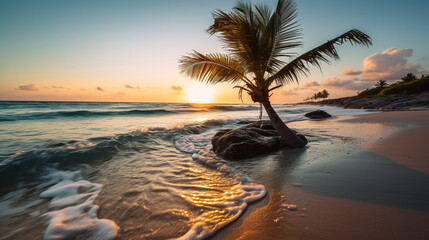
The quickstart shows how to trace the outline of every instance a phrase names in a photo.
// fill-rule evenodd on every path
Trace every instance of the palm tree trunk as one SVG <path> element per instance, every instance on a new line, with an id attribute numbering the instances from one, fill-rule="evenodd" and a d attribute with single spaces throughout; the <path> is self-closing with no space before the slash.
<path id="1" fill-rule="evenodd" d="M 284 143 L 289 146 L 297 148 L 302 147 L 303 147 L 307 144 L 301 138 L 297 136 L 298 135 L 286 126 L 286 125 L 281 119 L 270 104 L 269 100 L 266 100 L 262 102 L 262 103 L 272 124 L 272 125 L 283 139 Z"/>

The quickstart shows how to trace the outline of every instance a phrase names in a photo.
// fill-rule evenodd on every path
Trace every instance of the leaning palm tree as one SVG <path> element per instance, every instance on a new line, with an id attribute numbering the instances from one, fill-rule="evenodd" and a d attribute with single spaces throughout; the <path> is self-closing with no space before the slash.
<path id="1" fill-rule="evenodd" d="M 227 54 L 218 53 L 204 54 L 194 51 L 186 56 L 182 56 L 179 61 L 181 72 L 201 82 L 209 84 L 229 83 L 239 90 L 239 97 L 242 98 L 243 91 L 248 93 L 253 101 L 262 104 L 266 111 L 273 126 L 281 136 L 286 145 L 293 147 L 303 147 L 306 143 L 284 124 L 271 105 L 269 100 L 273 90 L 277 89 L 288 83 L 298 82 L 300 76 L 309 74 L 311 66 L 321 67 L 322 62 L 329 63 L 331 59 L 340 59 L 335 46 L 348 42 L 352 44 L 370 46 L 372 42 L 369 36 L 355 29 L 349 31 L 299 56 L 290 52 L 293 48 L 302 47 L 302 34 L 296 19 L 297 11 L 295 2 L 291 0 L 279 0 L 275 9 L 271 10 L 267 5 L 252 5 L 248 2 L 238 1 L 232 11 L 228 13 L 219 10 L 213 11 L 214 23 L 206 31 L 212 35 L 217 34 L 224 44 Z"/>

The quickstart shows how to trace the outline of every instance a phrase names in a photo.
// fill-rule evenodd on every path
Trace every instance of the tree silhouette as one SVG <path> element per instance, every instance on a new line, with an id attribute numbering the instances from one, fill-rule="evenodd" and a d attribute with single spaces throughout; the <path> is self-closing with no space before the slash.
<path id="1" fill-rule="evenodd" d="M 376 82 L 375 87 L 380 88 L 386 87 L 388 85 L 386 81 L 384 80 L 380 80 Z"/>
<path id="2" fill-rule="evenodd" d="M 336 46 L 348 42 L 354 45 L 361 45 L 368 46 L 372 44 L 371 38 L 361 31 L 353 29 L 299 56 L 291 53 L 291 49 L 302 46 L 302 34 L 296 19 L 297 15 L 296 4 L 291 0 L 279 0 L 274 11 L 267 5 L 257 4 L 253 5 L 246 1 L 238 1 L 229 14 L 220 10 L 213 11 L 214 23 L 206 31 L 212 35 L 217 34 L 223 43 L 228 54 L 217 53 L 203 54 L 196 51 L 182 57 L 179 61 L 181 72 L 206 84 L 229 83 L 239 90 L 239 95 L 241 99 L 243 91 L 248 93 L 253 101 L 262 103 L 273 126 L 282 138 L 285 144 L 294 147 L 301 147 L 307 144 L 285 125 L 273 108 L 269 100 L 273 90 L 280 88 L 285 84 L 299 81 L 302 75 L 307 76 L 310 72 L 311 66 L 321 67 L 322 62 L 328 63 L 333 59 L 339 59 Z M 287 59 L 292 61 L 287 63 Z"/>
<path id="3" fill-rule="evenodd" d="M 410 82 L 415 80 L 418 78 L 412 73 L 407 73 L 406 76 L 405 76 L 402 78 L 401 78 L 403 82 Z"/>
<path id="4" fill-rule="evenodd" d="M 328 98 L 329 94 L 330 95 L 326 89 L 323 89 L 325 90 L 316 93 L 312 96 L 305 99 L 304 100 L 304 101 L 315 100 L 320 99 L 324 99 Z"/>

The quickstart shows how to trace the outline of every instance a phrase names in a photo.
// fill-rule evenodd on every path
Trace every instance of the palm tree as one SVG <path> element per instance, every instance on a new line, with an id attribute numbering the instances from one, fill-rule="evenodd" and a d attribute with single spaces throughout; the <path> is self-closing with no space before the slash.
<path id="1" fill-rule="evenodd" d="M 401 79 L 402 81 L 406 83 L 406 82 L 410 82 L 415 80 L 418 78 L 412 73 L 407 73 L 406 76 L 405 76 L 402 78 Z"/>
<path id="2" fill-rule="evenodd" d="M 330 94 L 329 93 L 325 88 L 321 93 L 321 98 L 324 99 L 328 98 Z"/>
<path id="3" fill-rule="evenodd" d="M 238 1 L 229 14 L 220 10 L 213 11 L 214 23 L 206 31 L 212 35 L 217 34 L 222 41 L 228 54 L 217 53 L 205 54 L 194 51 L 186 56 L 182 56 L 179 61 L 181 72 L 201 82 L 209 84 L 229 83 L 239 90 L 239 97 L 242 98 L 243 91 L 248 93 L 253 101 L 261 103 L 265 109 L 273 126 L 282 137 L 286 145 L 293 147 L 303 147 L 306 143 L 284 124 L 271 105 L 269 100 L 273 90 L 277 89 L 288 83 L 298 82 L 300 76 L 309 74 L 311 66 L 319 67 L 322 62 L 329 63 L 331 59 L 340 59 L 335 46 L 348 42 L 352 44 L 368 46 L 372 44 L 370 37 L 355 28 L 299 56 L 289 51 L 294 48 L 302 46 L 302 34 L 296 19 L 297 15 L 296 3 L 292 0 L 279 0 L 274 11 L 267 5 L 252 5 L 248 2 Z M 291 60 L 286 64 L 285 59 Z"/>
<path id="4" fill-rule="evenodd" d="M 383 87 L 387 86 L 387 82 L 384 80 L 380 80 L 376 82 L 375 87 L 379 88 L 383 88 Z"/>

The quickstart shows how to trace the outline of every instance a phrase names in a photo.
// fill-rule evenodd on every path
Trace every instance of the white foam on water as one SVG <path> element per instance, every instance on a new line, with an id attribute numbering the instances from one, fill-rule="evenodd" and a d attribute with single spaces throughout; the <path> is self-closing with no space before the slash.
<path id="1" fill-rule="evenodd" d="M 188 153 L 196 153 L 200 150 L 197 150 L 192 142 L 188 138 L 184 137 L 179 137 L 175 139 L 174 143 L 177 149 L 181 151 L 181 152 Z"/>
<path id="2" fill-rule="evenodd" d="M 177 149 L 183 152 L 190 153 L 192 158 L 196 161 L 212 169 L 216 169 L 216 171 L 224 173 L 237 179 L 238 184 L 232 187 L 219 199 L 215 201 L 207 200 L 215 210 L 205 212 L 192 220 L 193 224 L 186 234 L 178 238 L 178 240 L 198 240 L 205 239 L 212 235 L 222 228 L 239 218 L 250 202 L 258 200 L 262 198 L 266 195 L 266 189 L 263 185 L 251 182 L 249 178 L 238 174 L 229 166 L 215 155 L 211 149 L 210 139 L 213 135 L 213 131 L 202 134 L 194 135 L 186 135 L 177 137 L 175 141 L 175 145 Z"/>
<path id="3" fill-rule="evenodd" d="M 97 214 L 99 206 L 95 205 L 94 202 L 98 196 L 102 189 L 103 185 L 82 180 L 80 171 L 63 171 L 50 169 L 48 174 L 44 178 L 48 181 L 43 185 L 50 184 L 55 184 L 40 194 L 40 198 L 47 198 L 52 199 L 49 206 L 51 211 L 44 214 L 43 216 L 49 219 L 49 223 L 42 239 L 48 240 L 53 239 L 67 239 L 71 238 L 88 239 L 114 239 L 118 234 L 119 227 L 113 221 L 106 219 L 98 219 Z"/>

